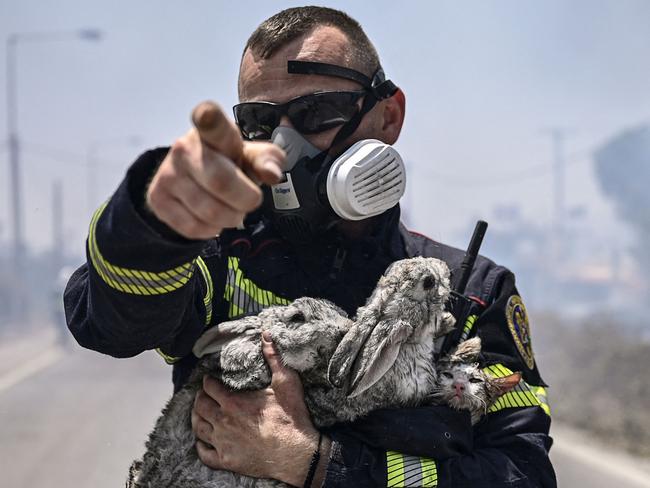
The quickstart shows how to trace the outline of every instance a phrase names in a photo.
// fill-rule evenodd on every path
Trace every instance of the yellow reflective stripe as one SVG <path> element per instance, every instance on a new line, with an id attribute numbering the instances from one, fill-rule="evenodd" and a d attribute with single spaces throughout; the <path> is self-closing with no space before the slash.
<path id="1" fill-rule="evenodd" d="M 478 315 L 470 315 L 466 320 L 461 337 L 459 342 L 466 340 L 469 336 L 471 332 L 474 325 L 478 318 Z"/>
<path id="2" fill-rule="evenodd" d="M 402 454 L 394 451 L 387 451 L 386 455 L 387 457 L 387 487 L 397 487 L 404 486 L 404 464 Z"/>
<path id="3" fill-rule="evenodd" d="M 491 406 L 488 412 L 495 412 L 507 408 L 525 407 L 536 406 L 541 406 L 541 402 L 532 391 L 525 392 L 517 391 L 512 391 L 504 394 Z"/>
<path id="4" fill-rule="evenodd" d="M 206 326 L 210 323 L 212 315 L 212 301 L 214 292 L 212 278 L 206 264 L 202 258 L 198 256 L 196 263 L 206 283 L 207 292 L 204 298 L 204 302 L 206 313 Z M 164 359 L 167 364 L 174 364 L 182 358 L 168 355 L 159 348 L 155 351 Z"/>
<path id="5" fill-rule="evenodd" d="M 506 377 L 514 373 L 513 371 L 501 364 L 494 364 L 482 369 L 487 373 L 496 378 L 501 378 Z"/>
<path id="6" fill-rule="evenodd" d="M 420 458 L 422 474 L 423 475 L 422 482 L 422 487 L 437 487 L 438 485 L 437 465 L 435 461 L 431 459 L 427 458 Z"/>
<path id="7" fill-rule="evenodd" d="M 393 451 L 386 451 L 387 478 L 387 487 L 438 487 L 437 466 L 435 461 L 431 459 L 408 455 Z"/>
<path id="8" fill-rule="evenodd" d="M 535 406 L 539 406 L 547 415 L 551 416 L 550 407 L 547 402 L 546 391 L 544 387 L 533 386 L 528 384 L 522 379 L 516 387 L 512 390 L 499 397 L 495 403 L 488 409 L 488 413 L 496 412 L 508 408 L 521 408 Z M 483 371 L 492 376 L 498 378 L 502 378 L 513 374 L 513 371 L 501 364 L 495 364 L 483 368 Z"/>
<path id="9" fill-rule="evenodd" d="M 113 265 L 104 259 L 97 244 L 95 234 L 97 222 L 106 207 L 106 202 L 95 212 L 91 220 L 88 241 L 88 247 L 91 263 L 101 279 L 111 287 L 125 293 L 140 295 L 158 295 L 171 292 L 184 286 L 192 276 L 194 271 L 194 261 L 186 263 L 173 269 L 156 273 L 148 271 L 125 268 Z"/>
<path id="10" fill-rule="evenodd" d="M 545 387 L 539 386 L 537 387 L 532 387 L 533 391 L 537 397 L 540 401 L 541 405 L 540 405 L 547 415 L 551 416 L 550 406 L 548 403 L 547 395 Z"/>
<path id="11" fill-rule="evenodd" d="M 196 263 L 200 270 L 206 284 L 206 294 L 204 297 L 204 302 L 206 313 L 206 317 L 205 321 L 206 325 L 209 325 L 212 317 L 212 301 L 214 292 L 212 278 L 207 266 L 203 259 L 199 256 L 196 260 Z"/>
<path id="12" fill-rule="evenodd" d="M 180 357 L 176 357 L 170 356 L 166 354 L 159 348 L 155 349 L 155 351 L 164 359 L 167 364 L 173 364 L 181 359 Z"/>
<path id="13" fill-rule="evenodd" d="M 239 259 L 235 257 L 228 257 L 228 276 L 223 298 L 230 303 L 228 314 L 230 318 L 246 313 L 253 313 L 261 311 L 264 308 L 273 305 L 287 305 L 291 301 L 278 296 L 271 291 L 262 289 L 249 279 L 245 278 L 242 271 L 239 267 Z"/>

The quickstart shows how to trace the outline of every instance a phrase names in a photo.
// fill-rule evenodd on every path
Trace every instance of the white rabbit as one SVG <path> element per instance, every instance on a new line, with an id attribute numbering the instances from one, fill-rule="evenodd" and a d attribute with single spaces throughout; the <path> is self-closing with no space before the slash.
<path id="1" fill-rule="evenodd" d="M 445 262 L 432 258 L 417 257 L 394 262 L 382 277 L 367 304 L 359 309 L 353 326 L 340 343 L 330 362 L 328 376 L 333 386 L 345 388 L 350 398 L 359 397 L 354 403 L 360 415 L 385 405 L 387 399 L 391 399 L 392 406 L 403 406 L 420 403 L 431 391 L 437 376 L 433 359 L 435 339 L 453 330 L 455 319 L 444 307 L 450 295 L 449 270 Z"/>

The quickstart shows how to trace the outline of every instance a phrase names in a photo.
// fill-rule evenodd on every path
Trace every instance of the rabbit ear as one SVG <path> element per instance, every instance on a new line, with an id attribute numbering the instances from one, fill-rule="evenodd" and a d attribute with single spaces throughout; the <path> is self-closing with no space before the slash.
<path id="1" fill-rule="evenodd" d="M 401 346 L 413 333 L 413 327 L 405 321 L 395 322 L 380 322 L 374 329 L 361 354 L 354 363 L 348 398 L 352 398 L 359 395 L 375 384 L 388 372 L 395 362 L 399 354 Z M 379 341 L 375 340 L 375 335 L 384 337 Z M 386 328 L 389 329 L 386 335 Z"/>
<path id="2" fill-rule="evenodd" d="M 348 377 L 354 363 L 372 331 L 371 327 L 358 320 L 351 327 L 345 335 L 337 347 L 328 365 L 328 381 L 335 387 L 340 388 L 344 386 L 346 378 Z"/>
<path id="3" fill-rule="evenodd" d="M 261 333 L 260 325 L 262 321 L 256 316 L 251 316 L 240 319 L 222 323 L 215 326 L 207 330 L 195 343 L 192 350 L 193 354 L 198 358 L 220 351 L 224 345 L 231 341 L 231 340 L 244 334 L 252 335 Z"/>
<path id="4" fill-rule="evenodd" d="M 399 353 L 401 345 L 412 334 L 413 328 L 407 323 L 402 321 L 392 322 L 382 321 L 374 327 L 359 322 L 355 323 L 342 340 L 330 361 L 328 375 L 330 383 L 337 387 L 342 387 L 348 379 L 349 383 L 348 397 L 353 397 L 359 395 L 380 380 L 393 365 Z"/>

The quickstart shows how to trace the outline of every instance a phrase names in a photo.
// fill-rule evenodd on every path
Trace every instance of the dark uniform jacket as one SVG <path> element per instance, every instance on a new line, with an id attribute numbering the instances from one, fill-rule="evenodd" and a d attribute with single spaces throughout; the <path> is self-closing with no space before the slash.
<path id="1" fill-rule="evenodd" d="M 247 219 L 245 229 L 224 231 L 219 238 L 208 241 L 189 241 L 178 236 L 143 209 L 146 184 L 168 150 L 163 148 L 144 153 L 135 163 L 112 198 L 97 211 L 92 219 L 87 242 L 87 262 L 72 275 L 65 293 L 65 308 L 69 328 L 82 346 L 117 357 L 131 357 L 154 348 L 173 366 L 174 389 L 179 390 L 197 360 L 191 353 L 192 346 L 205 329 L 233 317 L 304 296 L 327 298 L 352 314 L 366 301 L 386 267 L 395 260 L 416 256 L 435 257 L 446 261 L 453 273 L 458 270 L 464 253 L 407 230 L 399 223 L 398 207 L 377 218 L 371 234 L 353 243 L 340 241 L 334 231 L 308 246 L 295 247 L 278 238 L 264 221 L 254 215 Z M 524 377 L 516 389 L 502 396 L 481 421 L 472 428 L 468 413 L 441 406 L 380 410 L 352 424 L 336 426 L 326 433 L 333 439 L 325 486 L 369 487 L 387 486 L 549 488 L 557 486 L 548 456 L 550 415 L 545 396 L 544 384 L 534 363 L 525 310 L 518 296 L 512 272 L 480 256 L 465 291 L 472 297 L 461 320 L 455 341 L 477 335 L 483 340 L 482 365 L 493 375 L 504 376 L 516 370 Z"/>

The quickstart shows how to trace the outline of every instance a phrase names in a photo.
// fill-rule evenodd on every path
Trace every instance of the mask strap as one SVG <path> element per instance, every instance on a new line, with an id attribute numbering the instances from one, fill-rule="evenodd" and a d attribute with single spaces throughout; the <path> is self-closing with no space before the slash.
<path id="1" fill-rule="evenodd" d="M 307 61 L 289 60 L 287 70 L 289 74 L 301 74 L 331 76 L 346 79 L 357 82 L 368 92 L 364 99 L 361 109 L 354 117 L 341 127 L 327 151 L 351 135 L 358 127 L 362 119 L 375 105 L 379 101 L 391 97 L 397 92 L 398 88 L 392 81 L 385 79 L 385 75 L 382 69 L 378 68 L 373 75 L 372 79 L 357 70 L 327 63 Z"/>
<path id="2" fill-rule="evenodd" d="M 301 74 L 331 76 L 346 79 L 357 82 L 366 90 L 373 94 L 378 100 L 389 98 L 394 95 L 398 88 L 392 81 L 385 79 L 385 75 L 382 69 L 378 68 L 373 75 L 372 79 L 357 70 L 327 63 L 307 61 L 289 60 L 287 70 L 288 74 Z"/>
<path id="3" fill-rule="evenodd" d="M 363 118 L 376 104 L 378 100 L 369 93 L 364 99 L 361 109 L 355 114 L 355 116 L 342 126 L 337 133 L 328 151 L 339 143 L 343 141 L 356 131 Z"/>

